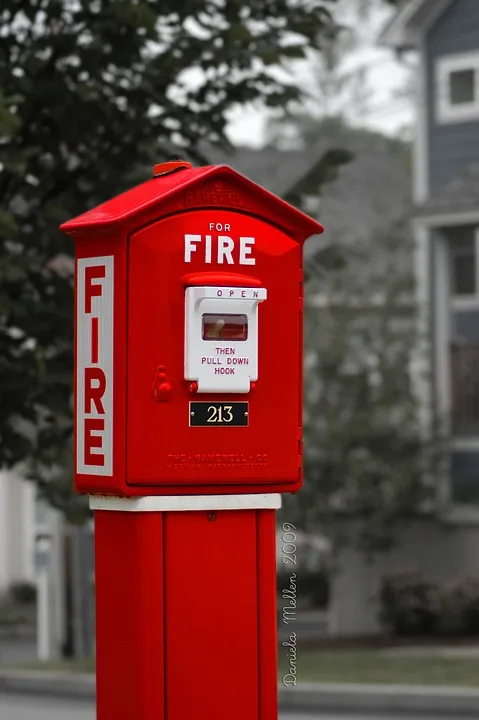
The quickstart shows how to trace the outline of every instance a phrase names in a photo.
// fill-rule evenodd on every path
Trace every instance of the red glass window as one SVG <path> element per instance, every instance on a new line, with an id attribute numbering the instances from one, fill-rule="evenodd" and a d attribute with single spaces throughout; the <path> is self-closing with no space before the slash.
<path id="1" fill-rule="evenodd" d="M 202 337 L 204 340 L 225 341 L 247 341 L 248 331 L 247 315 L 243 314 L 203 314 L 202 319 Z"/>

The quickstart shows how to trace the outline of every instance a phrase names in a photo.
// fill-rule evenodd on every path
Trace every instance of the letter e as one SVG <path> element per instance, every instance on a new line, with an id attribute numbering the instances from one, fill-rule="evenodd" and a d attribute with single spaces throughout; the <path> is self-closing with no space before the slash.
<path id="1" fill-rule="evenodd" d="M 84 422 L 84 461 L 85 465 L 96 466 L 104 466 L 105 462 L 105 458 L 103 453 L 96 453 L 92 452 L 92 448 L 102 448 L 103 444 L 103 439 L 101 435 L 95 434 L 103 431 L 105 422 L 103 418 L 87 418 Z"/>
<path id="2" fill-rule="evenodd" d="M 252 247 L 255 243 L 255 238 L 251 237 L 240 237 L 240 250 L 239 263 L 245 265 L 255 265 L 255 258 L 249 257 L 252 252 Z"/>

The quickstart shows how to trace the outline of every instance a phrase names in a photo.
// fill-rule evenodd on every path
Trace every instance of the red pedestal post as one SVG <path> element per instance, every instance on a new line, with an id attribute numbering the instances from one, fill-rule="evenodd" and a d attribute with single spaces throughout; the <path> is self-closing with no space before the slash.
<path id="1" fill-rule="evenodd" d="M 171 511 L 95 510 L 97 625 L 97 720 L 277 720 L 276 562 L 275 557 L 275 510 L 266 508 Z M 110 499 L 102 498 L 103 506 L 107 507 Z M 160 502 L 162 498 L 144 498 Z"/>

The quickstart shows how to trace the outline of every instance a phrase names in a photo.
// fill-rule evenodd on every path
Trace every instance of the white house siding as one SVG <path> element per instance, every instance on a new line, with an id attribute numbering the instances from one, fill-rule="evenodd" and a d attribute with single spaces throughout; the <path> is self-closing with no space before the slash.
<path id="1" fill-rule="evenodd" d="M 13 472 L 1 472 L 0 477 L 0 593 L 9 587 L 14 581 L 34 581 L 34 524 L 35 490 L 33 483 L 24 480 Z"/>
<path id="2" fill-rule="evenodd" d="M 406 526 L 400 536 L 400 540 L 390 553 L 378 556 L 373 562 L 368 562 L 362 554 L 351 548 L 342 552 L 339 558 L 339 571 L 333 578 L 329 630 L 332 635 L 354 636 L 379 633 L 381 629 L 378 619 L 379 604 L 377 598 L 382 576 L 387 573 L 408 570 L 417 570 L 427 579 L 436 582 L 445 583 L 469 576 L 477 576 L 479 572 L 479 554 L 477 550 L 479 539 L 477 527 L 445 525 L 431 519 L 414 521 Z"/>

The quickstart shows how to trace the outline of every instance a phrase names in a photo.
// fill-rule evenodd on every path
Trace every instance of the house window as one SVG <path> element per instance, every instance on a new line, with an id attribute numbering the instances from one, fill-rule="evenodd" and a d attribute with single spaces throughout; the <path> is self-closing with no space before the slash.
<path id="1" fill-rule="evenodd" d="M 464 504 L 479 504 L 479 453 L 471 451 L 456 451 L 452 451 L 451 462 L 452 498 L 455 503 Z"/>
<path id="2" fill-rule="evenodd" d="M 450 282 L 451 294 L 452 298 L 471 297 L 477 297 L 479 292 L 478 272 L 479 268 L 478 263 L 479 235 L 477 229 L 471 225 L 458 228 L 452 228 L 444 232 L 448 238 L 449 254 Z"/>
<path id="3" fill-rule="evenodd" d="M 479 432 L 479 229 L 472 225 L 443 228 L 443 234 L 447 238 L 449 263 L 450 289 L 448 330 L 449 340 L 449 370 L 451 425 L 452 432 L 455 437 L 476 437 Z"/>
<path id="4" fill-rule="evenodd" d="M 474 90 L 475 76 L 474 70 L 460 70 L 451 72 L 449 78 L 450 104 L 455 106 L 474 102 L 475 94 Z"/>
<path id="5" fill-rule="evenodd" d="M 479 52 L 446 56 L 438 59 L 436 68 L 437 80 L 436 92 L 437 96 L 437 118 L 440 123 L 463 122 L 479 118 Z"/>

